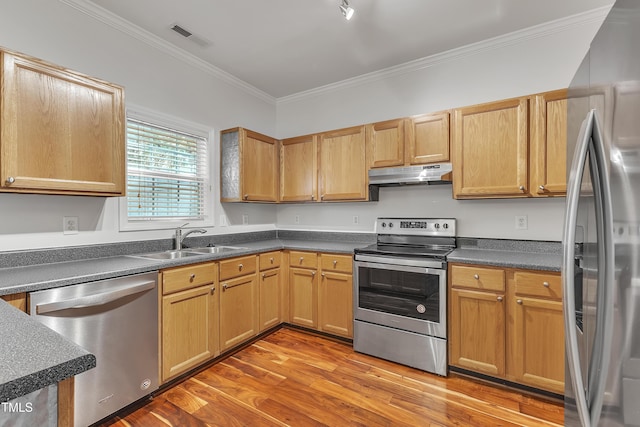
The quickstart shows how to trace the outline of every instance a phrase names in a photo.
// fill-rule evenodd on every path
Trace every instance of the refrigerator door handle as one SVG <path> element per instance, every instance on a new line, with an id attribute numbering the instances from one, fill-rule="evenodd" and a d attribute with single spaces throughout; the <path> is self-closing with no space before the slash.
<path id="1" fill-rule="evenodd" d="M 589 144 L 592 132 L 594 112 L 590 111 L 582 124 L 572 162 L 567 188 L 563 243 L 563 303 L 565 326 L 565 346 L 570 378 L 574 392 L 577 410 L 582 426 L 587 427 L 591 426 L 588 406 L 581 374 L 577 333 L 575 301 L 575 285 L 574 281 L 575 273 L 574 261 L 575 255 L 575 231 L 577 223 L 578 204 L 580 194 L 581 178 L 585 169 Z"/>
<path id="2" fill-rule="evenodd" d="M 595 110 L 591 110 L 582 125 L 572 163 L 567 190 L 567 206 L 565 217 L 563 260 L 563 274 L 564 290 L 563 301 L 565 317 L 565 338 L 568 364 L 578 412 L 582 426 L 588 427 L 597 425 L 601 414 L 609 359 L 612 333 L 612 302 L 614 263 L 612 227 L 612 210 L 610 188 L 608 177 L 605 150 Z M 598 257 L 598 307 L 599 313 L 594 342 L 592 361 L 596 363 L 589 367 L 588 377 L 589 391 L 589 400 L 586 395 L 581 373 L 576 327 L 575 308 L 575 263 L 575 233 L 581 185 L 588 152 L 595 163 L 593 170 L 597 173 L 597 179 L 593 182 L 596 199 L 600 199 L 599 209 L 596 213 L 597 233 L 602 249 Z"/>

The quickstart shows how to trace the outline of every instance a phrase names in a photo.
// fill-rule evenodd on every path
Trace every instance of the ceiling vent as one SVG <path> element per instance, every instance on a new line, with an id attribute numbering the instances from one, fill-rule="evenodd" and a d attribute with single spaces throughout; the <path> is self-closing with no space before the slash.
<path id="1" fill-rule="evenodd" d="M 205 39 L 194 34 L 190 31 L 186 29 L 182 26 L 178 24 L 174 24 L 170 26 L 171 31 L 172 30 L 203 48 L 205 48 L 211 45 L 211 43 Z"/>

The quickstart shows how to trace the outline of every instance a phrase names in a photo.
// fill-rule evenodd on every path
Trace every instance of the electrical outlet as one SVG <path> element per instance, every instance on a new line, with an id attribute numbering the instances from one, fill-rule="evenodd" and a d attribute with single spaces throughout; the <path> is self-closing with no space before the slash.
<path id="1" fill-rule="evenodd" d="M 66 217 L 67 216 L 63 217 L 63 234 L 78 234 L 79 228 L 79 224 L 78 217 L 76 216 L 72 216 Z"/>
<path id="2" fill-rule="evenodd" d="M 528 217 L 525 215 L 519 215 L 515 216 L 515 229 L 518 230 L 527 230 L 528 228 Z"/>
<path id="3" fill-rule="evenodd" d="M 353 218 L 353 224 L 359 224 L 359 217 L 358 215 L 354 215 Z"/>
<path id="4" fill-rule="evenodd" d="M 249 215 L 247 214 L 242 214 L 242 224 L 245 225 L 249 224 Z"/>
<path id="5" fill-rule="evenodd" d="M 294 218 L 294 222 L 295 224 L 299 224 L 300 222 L 300 217 L 299 215 L 295 215 Z"/>

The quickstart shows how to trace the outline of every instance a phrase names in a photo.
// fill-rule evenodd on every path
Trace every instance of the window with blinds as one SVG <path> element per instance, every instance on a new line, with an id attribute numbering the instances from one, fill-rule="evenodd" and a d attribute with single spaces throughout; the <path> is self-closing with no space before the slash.
<path id="1" fill-rule="evenodd" d="M 208 179 L 207 142 L 205 138 L 174 130 L 134 119 L 127 118 L 127 216 L 129 221 L 144 220 L 201 219 L 205 216 L 205 195 Z"/>

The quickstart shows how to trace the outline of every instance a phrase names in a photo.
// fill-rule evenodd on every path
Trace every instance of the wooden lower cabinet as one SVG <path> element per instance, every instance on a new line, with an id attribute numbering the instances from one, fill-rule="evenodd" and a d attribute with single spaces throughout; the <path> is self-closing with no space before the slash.
<path id="1" fill-rule="evenodd" d="M 281 254 L 279 251 L 262 254 L 259 257 L 260 272 L 259 277 L 259 314 L 260 332 L 270 328 L 276 326 L 282 322 L 282 302 L 283 298 L 282 289 Z"/>
<path id="2" fill-rule="evenodd" d="M 353 291 L 352 268 L 352 257 L 347 255 L 327 254 L 320 254 L 321 275 L 319 286 L 318 308 L 319 330 L 348 338 L 353 338 Z"/>
<path id="3" fill-rule="evenodd" d="M 259 319 L 258 304 L 259 292 L 257 275 L 254 273 L 249 275 L 227 280 L 221 280 L 220 305 L 220 340 L 221 352 L 229 349 L 251 338 L 259 333 Z"/>
<path id="4" fill-rule="evenodd" d="M 449 345 L 449 365 L 559 394 L 564 393 L 564 327 L 560 273 L 521 270 L 506 268 L 450 264 Z"/>
<path id="5" fill-rule="evenodd" d="M 218 325 L 216 277 L 217 277 L 217 263 L 208 263 L 165 270 L 160 273 L 162 288 L 161 319 L 161 371 L 162 383 L 197 366 L 207 360 L 219 354 L 217 331 Z"/>
<path id="6" fill-rule="evenodd" d="M 451 307 L 449 320 L 452 333 L 449 337 L 450 355 L 450 364 L 481 373 L 494 376 L 503 376 L 505 372 L 505 318 L 504 297 L 497 293 L 457 289 L 451 289 L 450 295 Z"/>
<path id="7" fill-rule="evenodd" d="M 318 286 L 316 270 L 294 267 L 290 267 L 289 271 L 290 319 L 290 323 L 309 328 L 316 329 L 318 325 L 318 318 L 317 305 L 318 297 L 317 288 Z"/>

